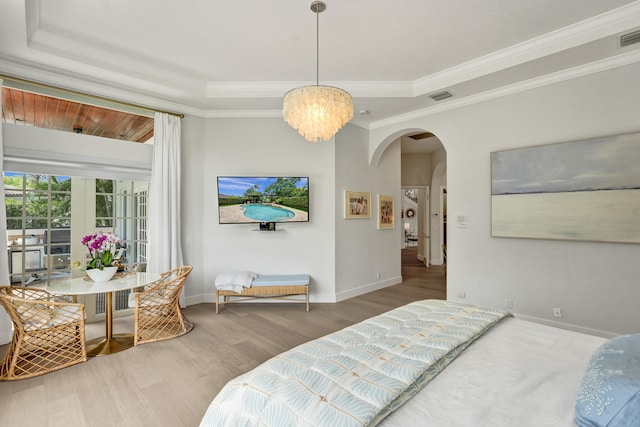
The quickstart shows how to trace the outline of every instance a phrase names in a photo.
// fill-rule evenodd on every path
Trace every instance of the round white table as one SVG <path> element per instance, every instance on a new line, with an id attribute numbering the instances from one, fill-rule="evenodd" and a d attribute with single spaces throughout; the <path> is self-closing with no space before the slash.
<path id="1" fill-rule="evenodd" d="M 113 292 L 133 289 L 144 286 L 161 278 L 161 274 L 141 272 L 143 273 L 126 273 L 121 276 L 117 276 L 106 282 L 95 282 L 81 278 L 62 280 L 50 284 L 45 290 L 53 294 L 77 296 L 104 293 L 106 294 L 105 323 L 106 327 L 105 336 L 90 340 L 86 342 L 88 356 L 97 356 L 111 354 L 121 351 L 134 345 L 134 334 L 113 334 L 113 317 L 112 296 Z"/>

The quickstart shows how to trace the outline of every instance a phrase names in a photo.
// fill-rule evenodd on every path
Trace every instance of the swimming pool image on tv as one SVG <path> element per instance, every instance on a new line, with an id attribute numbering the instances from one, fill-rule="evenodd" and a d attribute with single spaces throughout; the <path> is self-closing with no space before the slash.
<path id="1" fill-rule="evenodd" d="M 265 222 L 273 222 L 286 220 L 294 217 L 296 215 L 292 211 L 282 208 L 268 205 L 254 204 L 251 204 L 244 206 L 244 214 L 246 217 L 256 221 Z"/>

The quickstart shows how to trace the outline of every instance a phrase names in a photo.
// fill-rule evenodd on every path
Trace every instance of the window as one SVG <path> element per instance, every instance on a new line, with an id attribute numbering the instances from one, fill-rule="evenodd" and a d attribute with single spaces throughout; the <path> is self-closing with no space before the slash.
<path id="1" fill-rule="evenodd" d="M 7 243 L 10 277 L 12 283 L 26 285 L 37 282 L 69 277 L 70 269 L 71 188 L 71 181 L 70 177 L 5 172 L 4 177 L 7 223 Z"/>
<path id="2" fill-rule="evenodd" d="M 87 254 L 80 242 L 82 236 L 100 230 L 113 233 L 122 239 L 124 263 L 138 265 L 142 269 L 146 265 L 147 243 L 147 221 L 146 214 L 148 183 L 125 180 L 96 179 L 14 172 L 4 172 L 7 221 L 7 246 L 9 254 L 9 267 L 12 284 L 42 286 L 56 280 L 80 276 Z M 116 293 L 115 310 L 127 308 L 128 291 L 122 294 Z M 105 313 L 104 295 L 99 295 L 95 302 L 95 314 Z"/>

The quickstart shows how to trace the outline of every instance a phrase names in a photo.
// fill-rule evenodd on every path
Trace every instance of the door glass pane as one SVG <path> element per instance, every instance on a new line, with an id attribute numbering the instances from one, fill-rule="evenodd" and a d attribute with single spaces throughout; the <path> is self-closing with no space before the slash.
<path id="1" fill-rule="evenodd" d="M 146 229 L 146 209 L 144 218 L 140 216 L 139 206 L 146 205 L 146 197 L 148 184 L 129 181 L 96 180 L 96 230 L 114 233 L 121 241 L 121 247 L 124 251 L 122 255 L 122 264 L 130 266 L 144 265 L 146 258 L 141 255 L 141 248 L 146 246 L 146 231 L 144 235 L 145 239 L 141 241 L 141 229 Z M 114 299 L 113 303 L 114 313 L 128 309 L 128 295 L 130 291 L 114 292 Z M 105 309 L 104 294 L 96 299 L 96 313 L 104 313 Z"/>
<path id="2" fill-rule="evenodd" d="M 69 277 L 70 263 L 68 233 L 60 235 L 56 229 L 69 229 L 71 225 L 70 208 L 71 187 L 69 178 L 36 174 L 25 174 L 18 172 L 4 172 L 4 179 L 6 202 L 7 224 L 7 245 L 11 283 L 22 285 L 44 285 L 52 280 Z M 53 231 L 58 233 L 54 236 Z"/>

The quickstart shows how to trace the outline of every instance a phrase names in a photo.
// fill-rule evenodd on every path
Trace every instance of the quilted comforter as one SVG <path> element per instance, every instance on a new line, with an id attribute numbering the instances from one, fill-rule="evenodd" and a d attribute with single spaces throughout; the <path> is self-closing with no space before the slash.
<path id="1" fill-rule="evenodd" d="M 201 422 L 201 427 L 216 426 L 374 426 L 420 390 L 470 344 L 492 326 L 510 314 L 504 312 L 464 304 L 438 300 L 425 300 L 412 303 L 301 345 L 272 358 L 254 369 L 228 382 L 211 403 Z"/>

